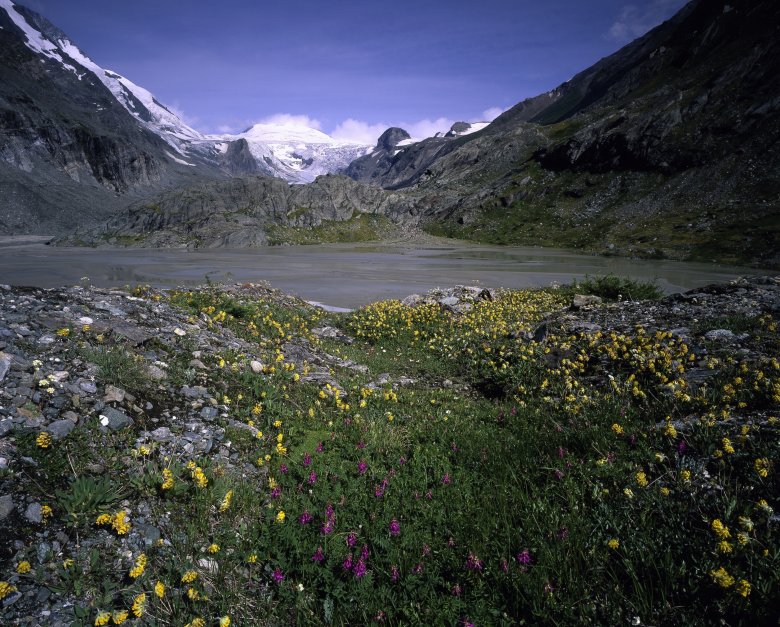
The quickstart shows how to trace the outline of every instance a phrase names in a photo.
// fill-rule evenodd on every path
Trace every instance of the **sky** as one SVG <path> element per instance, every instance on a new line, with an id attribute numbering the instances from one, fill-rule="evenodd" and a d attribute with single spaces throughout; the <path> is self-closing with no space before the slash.
<path id="1" fill-rule="evenodd" d="M 357 0 L 135 0 L 129 2 L 98 0 L 18 0 L 59 26 L 84 53 L 104 68 L 118 72 L 149 91 L 197 130 L 208 133 L 241 131 L 256 122 L 301 122 L 339 138 L 372 143 L 388 126 L 400 126 L 419 138 L 447 129 L 455 121 L 487 121 L 523 99 L 550 90 L 673 15 L 686 0 Z"/>

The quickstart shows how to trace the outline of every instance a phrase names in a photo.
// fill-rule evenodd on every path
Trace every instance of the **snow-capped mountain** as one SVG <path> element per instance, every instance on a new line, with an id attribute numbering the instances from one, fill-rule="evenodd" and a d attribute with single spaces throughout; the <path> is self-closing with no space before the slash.
<path id="1" fill-rule="evenodd" d="M 319 175 L 341 171 L 347 167 L 350 162 L 370 151 L 370 146 L 337 140 L 316 129 L 291 123 L 258 123 L 239 134 L 231 135 L 213 136 L 208 139 L 215 142 L 220 151 L 226 151 L 230 142 L 245 139 L 251 154 L 258 163 L 265 164 L 274 176 L 278 176 L 292 182 L 311 182 Z"/>
<path id="2" fill-rule="evenodd" d="M 288 124 L 257 124 L 243 133 L 230 135 L 208 135 L 191 128 L 147 90 L 118 73 L 101 67 L 80 50 L 65 34 L 39 15 L 9 0 L 0 0 L 0 10 L 4 9 L 11 21 L 22 33 L 25 45 L 46 60 L 54 62 L 81 81 L 88 75 L 96 77 L 108 90 L 117 102 L 144 127 L 164 140 L 171 148 L 164 156 L 180 165 L 195 166 L 202 162 L 218 167 L 231 174 L 261 173 L 282 178 L 290 182 L 301 183 L 313 181 L 316 176 L 343 170 L 354 159 L 366 153 L 368 146 L 338 141 L 316 129 Z M 240 155 L 240 167 L 235 164 L 236 155 Z"/>

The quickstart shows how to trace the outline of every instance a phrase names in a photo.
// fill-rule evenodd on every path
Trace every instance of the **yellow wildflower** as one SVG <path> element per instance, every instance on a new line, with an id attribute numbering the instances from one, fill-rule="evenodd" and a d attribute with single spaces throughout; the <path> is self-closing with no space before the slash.
<path id="1" fill-rule="evenodd" d="M 755 460 L 754 465 L 755 469 L 759 475 L 763 478 L 767 477 L 769 473 L 770 461 L 766 458 L 759 458 Z"/>
<path id="2" fill-rule="evenodd" d="M 677 431 L 675 427 L 671 422 L 667 423 L 664 429 L 664 434 L 669 437 L 672 438 L 676 438 L 677 436 Z"/>
<path id="3" fill-rule="evenodd" d="M 219 627 L 229 627 L 231 623 L 229 616 L 224 616 L 220 618 L 219 623 Z"/>
<path id="4" fill-rule="evenodd" d="M 18 564 L 16 568 L 16 572 L 19 574 L 25 574 L 29 573 L 31 569 L 31 564 L 27 561 L 23 561 Z"/>
<path id="5" fill-rule="evenodd" d="M 613 423 L 612 427 L 611 428 L 613 432 L 617 435 L 621 435 L 624 431 L 622 426 L 621 425 L 617 423 Z"/>
<path id="6" fill-rule="evenodd" d="M 219 545 L 212 543 L 207 549 L 208 553 L 214 554 L 219 553 L 220 549 Z"/>
<path id="7" fill-rule="evenodd" d="M 282 421 L 281 421 L 277 419 L 277 420 L 274 421 L 273 426 L 276 428 L 280 428 L 282 425 Z"/>
<path id="8" fill-rule="evenodd" d="M 162 470 L 163 478 L 163 482 L 161 486 L 161 490 L 167 490 L 173 488 L 175 482 L 173 473 L 170 469 L 166 468 Z"/>
<path id="9" fill-rule="evenodd" d="M 636 473 L 636 478 L 637 484 L 641 487 L 645 487 L 648 485 L 648 481 L 646 477 L 646 474 L 642 471 L 640 471 Z"/>
<path id="10" fill-rule="evenodd" d="M 191 622 L 186 624 L 185 627 L 205 627 L 206 624 L 204 619 L 198 617 L 198 618 L 193 619 Z"/>
<path id="11" fill-rule="evenodd" d="M 745 579 L 742 579 L 737 583 L 736 592 L 740 595 L 744 597 L 750 596 L 752 585 Z"/>
<path id="12" fill-rule="evenodd" d="M 60 337 L 68 337 L 70 333 L 70 329 L 68 328 L 61 328 L 56 331 L 56 335 Z"/>
<path id="13" fill-rule="evenodd" d="M 691 474 L 689 470 L 682 470 L 680 473 L 680 477 L 683 481 L 687 483 L 691 480 Z"/>
<path id="14" fill-rule="evenodd" d="M 111 618 L 111 613 L 104 611 L 99 611 L 95 619 L 94 624 L 97 627 L 99 627 L 108 624 Z"/>
<path id="15" fill-rule="evenodd" d="M 729 438 L 724 437 L 722 440 L 722 446 L 725 453 L 730 454 L 734 454 L 735 450 Z"/>
<path id="16" fill-rule="evenodd" d="M 132 609 L 133 614 L 137 617 L 141 617 L 144 612 L 146 601 L 146 593 L 141 593 L 135 597 L 133 602 Z"/>
<path id="17" fill-rule="evenodd" d="M 47 504 L 45 504 L 41 506 L 41 514 L 44 520 L 51 516 L 53 512 L 52 507 Z"/>
<path id="18" fill-rule="evenodd" d="M 285 512 L 280 510 L 277 514 L 276 517 L 276 522 L 279 523 L 284 523 L 285 518 L 286 516 Z"/>
<path id="19" fill-rule="evenodd" d="M 63 569 L 68 569 L 72 567 L 75 563 L 73 559 L 69 558 L 63 561 L 62 565 Z"/>
<path id="20" fill-rule="evenodd" d="M 257 563 L 258 557 L 256 554 L 252 554 L 247 558 L 247 562 L 251 564 L 253 564 Z"/>
<path id="21" fill-rule="evenodd" d="M 221 503 L 219 509 L 220 512 L 225 512 L 230 506 L 233 494 L 233 490 L 229 490 L 226 494 Z"/>
<path id="22" fill-rule="evenodd" d="M 721 539 L 726 539 L 730 537 L 730 532 L 728 528 L 724 525 L 720 519 L 714 519 L 711 524 L 712 531 Z"/>
<path id="23" fill-rule="evenodd" d="M 671 491 L 670 490 L 669 488 L 665 486 L 660 488 L 660 491 L 663 496 L 669 496 Z"/>
<path id="24" fill-rule="evenodd" d="M 182 575 L 181 582 L 184 583 L 190 583 L 196 580 L 198 576 L 197 572 L 193 570 L 189 570 Z"/>
<path id="25" fill-rule="evenodd" d="M 103 514 L 99 515 L 96 520 L 95 524 L 99 525 L 103 525 L 108 524 L 111 522 L 112 518 L 109 514 Z"/>
<path id="26" fill-rule="evenodd" d="M 147 563 L 147 558 L 145 553 L 141 553 L 136 560 L 134 564 L 134 567 L 130 570 L 129 575 L 131 578 L 135 579 L 139 577 L 144 573 L 145 567 Z"/>
<path id="27" fill-rule="evenodd" d="M 719 543 L 717 548 L 718 552 L 726 554 L 733 552 L 733 546 L 727 541 L 724 540 Z"/>
<path id="28" fill-rule="evenodd" d="M 723 566 L 709 572 L 715 582 L 719 585 L 724 588 L 728 588 L 732 586 L 735 582 L 734 578 L 730 575 L 728 573 Z"/>
<path id="29" fill-rule="evenodd" d="M 614 538 L 612 538 L 607 543 L 609 548 L 615 550 L 619 548 L 620 544 L 619 540 Z"/>
<path id="30" fill-rule="evenodd" d="M 129 614 L 127 610 L 117 610 L 113 612 L 112 620 L 114 624 L 119 625 L 123 624 L 127 619 Z"/>
<path id="31" fill-rule="evenodd" d="M 154 588 L 155 593 L 157 597 L 161 599 L 164 597 L 165 593 L 166 587 L 164 583 L 158 580 L 155 585 Z"/>
<path id="32" fill-rule="evenodd" d="M 47 432 L 43 431 L 37 436 L 36 441 L 37 446 L 44 449 L 48 448 L 52 445 L 52 440 L 51 435 Z"/>

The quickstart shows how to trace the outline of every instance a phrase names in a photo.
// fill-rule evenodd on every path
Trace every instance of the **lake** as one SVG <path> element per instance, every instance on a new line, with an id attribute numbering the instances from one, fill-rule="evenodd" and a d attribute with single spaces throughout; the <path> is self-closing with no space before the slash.
<path id="1" fill-rule="evenodd" d="M 200 285 L 206 282 L 268 282 L 273 286 L 307 300 L 332 306 L 350 308 L 380 299 L 400 298 L 434 288 L 462 284 L 490 287 L 521 288 L 547 286 L 554 282 L 563 283 L 589 275 L 610 274 L 644 280 L 657 280 L 659 286 L 668 293 L 728 280 L 741 275 L 763 273 L 756 269 L 710 264 L 643 260 L 585 255 L 569 251 L 545 248 L 474 245 L 463 242 L 441 241 L 417 247 L 407 244 L 342 244 L 233 250 L 221 249 L 198 250 L 57 248 L 44 245 L 45 237 L 0 237 L 0 283 L 44 287 L 55 287 L 80 283 L 86 276 L 91 284 L 105 287 L 144 284 L 163 287 Z"/>

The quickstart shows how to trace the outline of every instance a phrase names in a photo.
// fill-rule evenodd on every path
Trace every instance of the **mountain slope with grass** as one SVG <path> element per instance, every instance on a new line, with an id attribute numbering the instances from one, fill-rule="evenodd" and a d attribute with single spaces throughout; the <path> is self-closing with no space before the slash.
<path id="1" fill-rule="evenodd" d="M 114 624 L 371 624 L 621 624 L 639 621 L 654 625 L 768 624 L 778 616 L 780 422 L 779 279 L 748 278 L 653 300 L 654 287 L 609 277 L 553 289 L 511 292 L 465 286 L 376 303 L 347 314 L 329 314 L 270 288 L 256 285 L 212 286 L 187 291 L 9 288 L 0 289 L 0 617 L 3 624 L 89 625 Z"/>

